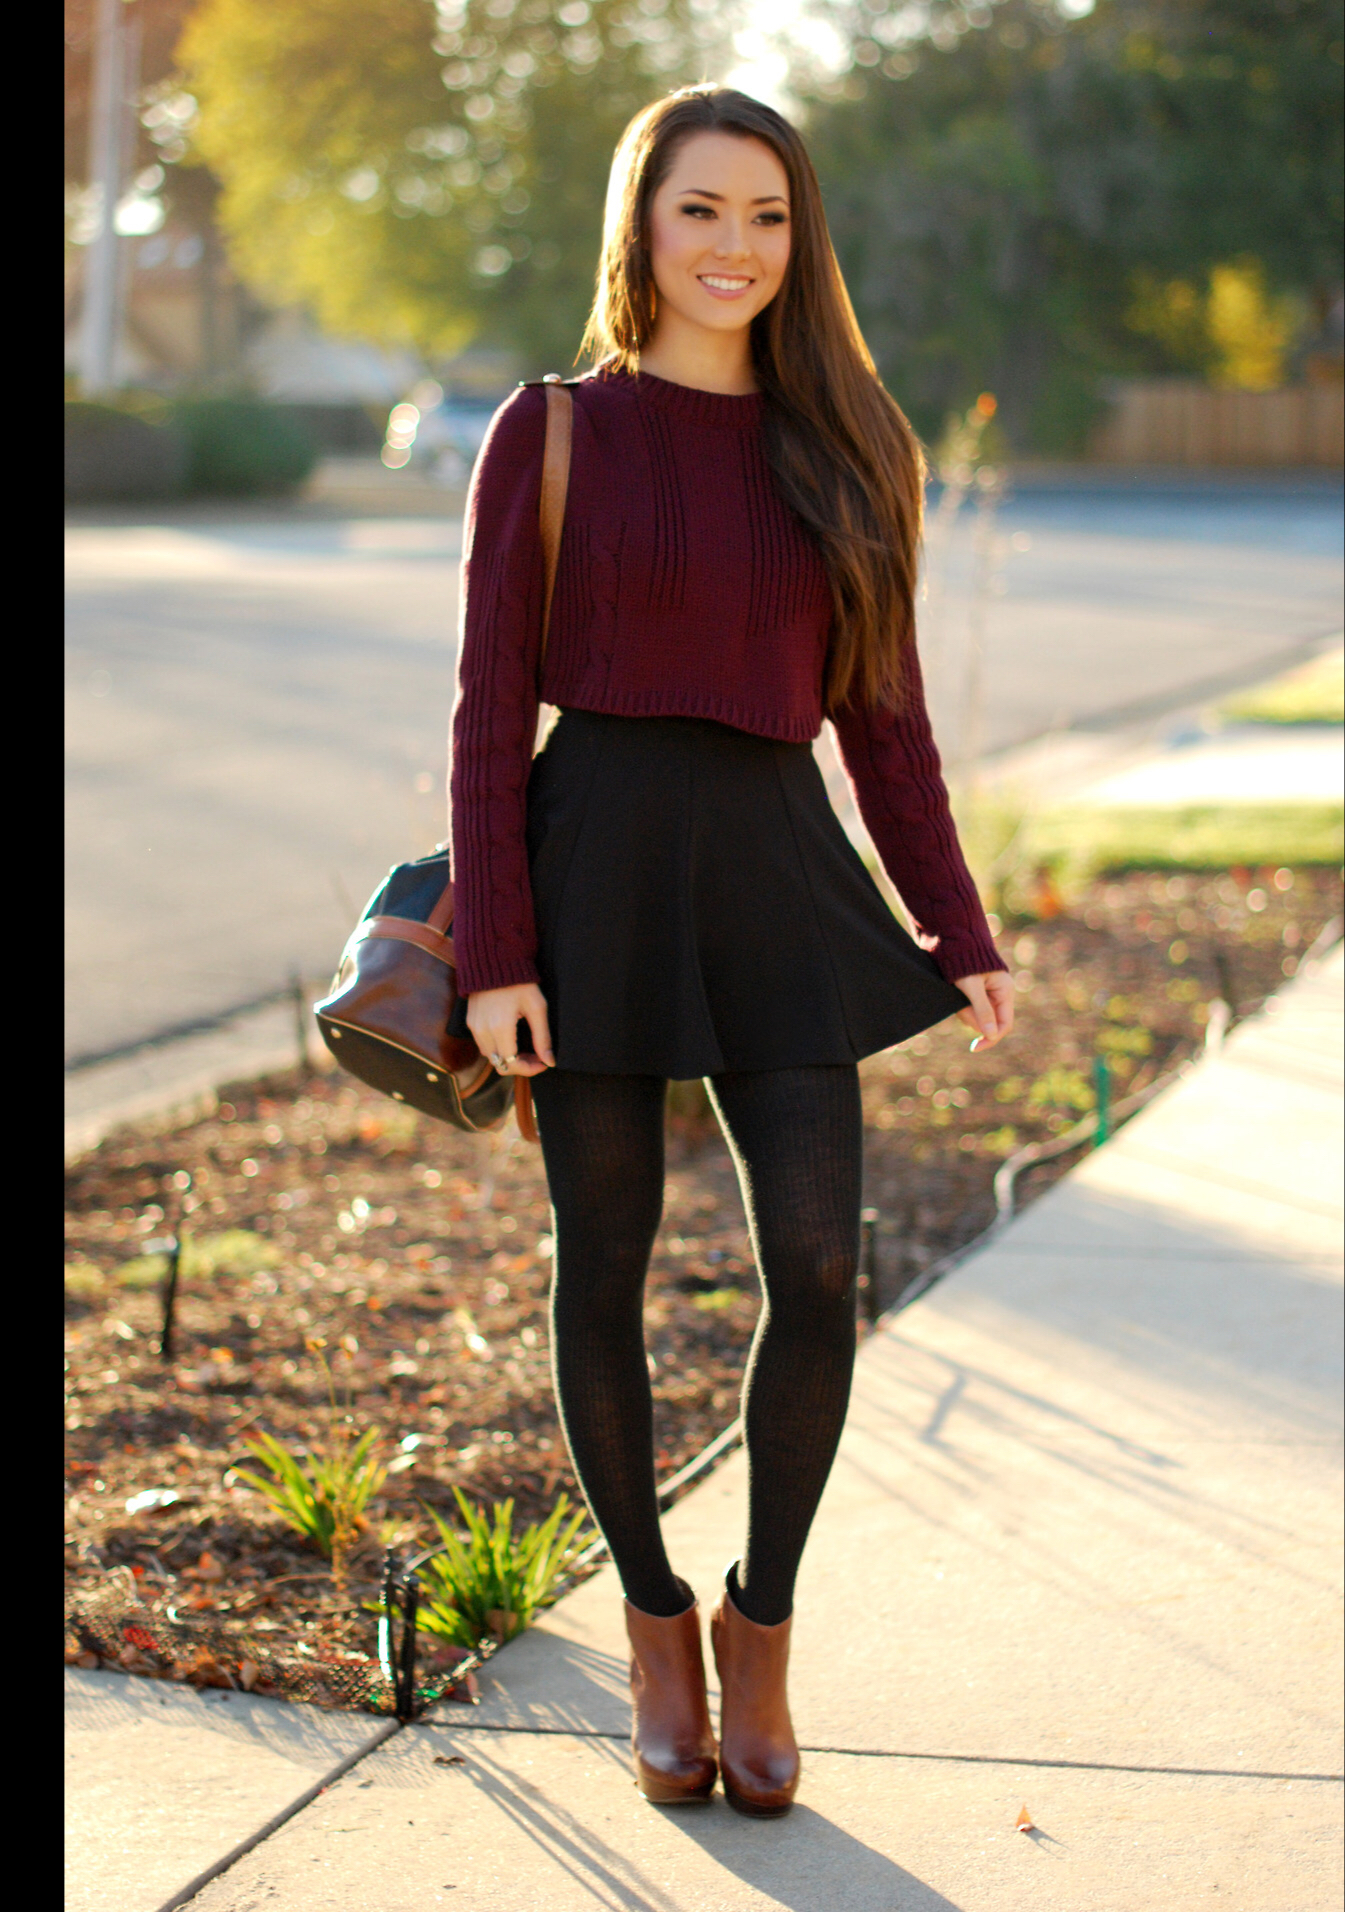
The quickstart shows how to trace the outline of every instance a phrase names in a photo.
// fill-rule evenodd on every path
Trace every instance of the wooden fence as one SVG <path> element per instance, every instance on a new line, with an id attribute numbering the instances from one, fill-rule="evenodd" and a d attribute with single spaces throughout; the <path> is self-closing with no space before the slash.
<path id="1" fill-rule="evenodd" d="M 1191 380 L 1118 380 L 1109 393 L 1110 411 L 1093 434 L 1088 455 L 1094 461 L 1119 465 L 1338 467 L 1345 461 L 1345 388 L 1338 384 L 1307 384 L 1272 392 L 1214 390 Z"/>

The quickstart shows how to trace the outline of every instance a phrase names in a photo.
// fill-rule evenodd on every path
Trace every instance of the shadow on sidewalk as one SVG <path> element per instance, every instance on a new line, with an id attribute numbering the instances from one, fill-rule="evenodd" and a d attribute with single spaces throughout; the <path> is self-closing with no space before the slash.
<path id="1" fill-rule="evenodd" d="M 724 1874 L 725 1906 L 737 1902 L 726 1894 L 734 1878 L 792 1912 L 879 1912 L 958 1912 L 954 1902 L 804 1804 L 779 1821 L 755 1821 L 736 1814 L 718 1795 L 707 1807 L 647 1808 L 659 1823 L 660 1869 L 668 1876 L 668 1829 L 695 1843 Z M 506 1820 L 539 1848 L 550 1864 L 610 1906 L 638 1908 L 638 1912 L 683 1912 L 685 1902 L 676 1884 L 665 1885 L 597 1832 L 590 1813 L 572 1812 L 527 1783 L 479 1735 L 472 1738 L 467 1770 L 472 1784 Z M 612 1760 L 611 1783 L 626 1801 L 631 1790 L 625 1750 L 603 1748 Z"/>

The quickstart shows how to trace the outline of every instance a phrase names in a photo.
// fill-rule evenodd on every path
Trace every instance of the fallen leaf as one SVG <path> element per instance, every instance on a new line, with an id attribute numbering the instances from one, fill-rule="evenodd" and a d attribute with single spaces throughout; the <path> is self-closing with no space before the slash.
<path id="1" fill-rule="evenodd" d="M 440 1754 L 434 1756 L 433 1764 L 447 1766 L 460 1766 L 466 1763 L 464 1757 L 459 1755 L 447 1756 Z"/>
<path id="2" fill-rule="evenodd" d="M 1015 1829 L 1024 1832 L 1036 1830 L 1035 1825 L 1027 1808 L 1024 1804 L 1015 1822 Z"/>
<path id="3" fill-rule="evenodd" d="M 251 1691 L 260 1677 L 260 1668 L 257 1663 L 249 1659 L 245 1659 L 240 1662 L 239 1671 L 239 1683 L 244 1691 Z"/>
<path id="4" fill-rule="evenodd" d="M 189 1659 L 176 1663 L 171 1670 L 171 1679 L 200 1686 L 235 1688 L 237 1683 L 225 1667 L 205 1648 L 199 1648 Z"/>
<path id="5" fill-rule="evenodd" d="M 217 1582 L 225 1578 L 225 1568 L 208 1550 L 201 1554 L 196 1567 L 184 1569 L 184 1577 L 209 1582 Z"/>
<path id="6" fill-rule="evenodd" d="M 423 1636 L 418 1635 L 418 1652 L 423 1658 L 426 1665 L 436 1670 L 443 1670 L 453 1666 L 470 1657 L 471 1650 L 462 1646 L 445 1642 L 434 1642 L 426 1646 Z"/>
<path id="7" fill-rule="evenodd" d="M 68 1662 L 86 1670 L 93 1670 L 98 1668 L 100 1664 L 100 1658 L 97 1653 L 89 1649 L 82 1649 L 70 1656 Z"/>

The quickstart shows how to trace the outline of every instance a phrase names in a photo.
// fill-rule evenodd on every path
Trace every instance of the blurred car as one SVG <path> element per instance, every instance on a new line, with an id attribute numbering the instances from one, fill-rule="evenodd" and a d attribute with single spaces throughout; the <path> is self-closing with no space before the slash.
<path id="1" fill-rule="evenodd" d="M 434 381 L 423 381 L 390 412 L 381 459 L 388 469 L 415 468 L 445 485 L 464 485 L 500 399 L 445 393 Z"/>

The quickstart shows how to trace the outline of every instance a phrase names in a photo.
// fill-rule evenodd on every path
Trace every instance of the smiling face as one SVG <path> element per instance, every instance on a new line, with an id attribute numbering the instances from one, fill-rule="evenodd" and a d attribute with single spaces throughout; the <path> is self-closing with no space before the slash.
<path id="1" fill-rule="evenodd" d="M 678 146 L 670 171 L 651 199 L 649 232 L 653 274 L 659 302 L 658 329 L 670 313 L 686 324 L 720 332 L 739 331 L 770 303 L 783 282 L 790 252 L 790 212 L 787 174 L 772 148 L 756 138 L 709 131 L 691 135 Z"/>

